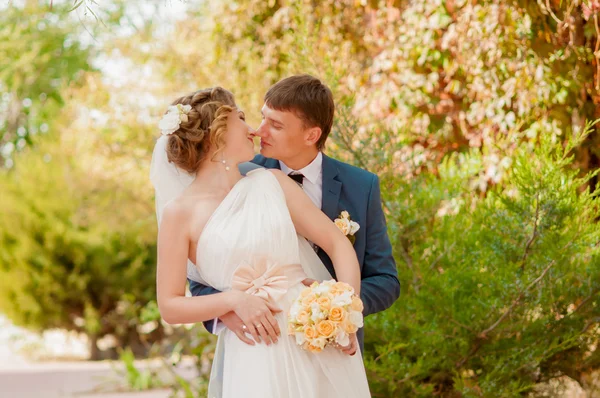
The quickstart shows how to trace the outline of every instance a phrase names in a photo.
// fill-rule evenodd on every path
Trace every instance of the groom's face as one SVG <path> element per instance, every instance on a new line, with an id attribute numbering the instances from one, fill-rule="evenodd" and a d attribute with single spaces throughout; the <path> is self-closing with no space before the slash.
<path id="1" fill-rule="evenodd" d="M 286 161 L 286 159 L 292 159 L 302 152 L 310 149 L 313 145 L 307 141 L 307 131 L 302 120 L 292 111 L 282 111 L 273 109 L 265 104 L 261 110 L 262 116 L 262 122 L 254 134 L 261 138 L 261 154 L 266 157 Z"/>

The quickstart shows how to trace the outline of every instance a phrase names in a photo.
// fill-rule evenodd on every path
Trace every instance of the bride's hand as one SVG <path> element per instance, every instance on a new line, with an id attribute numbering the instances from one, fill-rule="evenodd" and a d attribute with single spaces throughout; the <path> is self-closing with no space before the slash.
<path id="1" fill-rule="evenodd" d="M 228 313 L 219 317 L 219 322 L 221 322 L 239 338 L 243 342 L 252 346 L 256 343 L 246 335 L 246 328 L 243 322 L 239 316 L 234 312 L 232 311 Z"/>
<path id="2" fill-rule="evenodd" d="M 237 301 L 234 307 L 234 312 L 239 316 L 246 327 L 245 332 L 250 333 L 256 342 L 260 343 L 262 338 L 267 345 L 278 342 L 276 341 L 281 334 L 279 326 L 273 314 L 282 311 L 281 309 L 259 297 L 240 292 L 237 298 Z"/>
<path id="3" fill-rule="evenodd" d="M 309 287 L 315 282 L 317 282 L 317 280 L 311 278 L 307 278 L 302 281 L 302 282 L 305 286 Z"/>
<path id="4" fill-rule="evenodd" d="M 359 346 L 356 333 L 354 333 L 349 336 L 350 341 L 349 345 L 348 345 L 344 347 L 340 347 L 340 350 L 346 354 L 351 355 L 351 356 L 355 355 L 357 351 Z"/>

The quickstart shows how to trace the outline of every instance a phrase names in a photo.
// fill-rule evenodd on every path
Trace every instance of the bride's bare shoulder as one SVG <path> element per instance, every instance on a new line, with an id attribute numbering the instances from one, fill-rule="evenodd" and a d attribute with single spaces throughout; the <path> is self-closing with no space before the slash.
<path id="1" fill-rule="evenodd" d="M 286 196 L 289 197 L 297 194 L 302 191 L 297 184 L 282 171 L 277 169 L 269 169 L 268 172 L 272 173 L 278 181 Z"/>
<path id="2" fill-rule="evenodd" d="M 163 213 L 163 222 L 168 221 L 178 223 L 182 226 L 187 224 L 193 220 L 197 223 L 203 219 L 208 219 L 215 205 L 216 199 L 213 195 L 203 194 L 197 195 L 182 195 L 169 202 L 165 207 Z"/>

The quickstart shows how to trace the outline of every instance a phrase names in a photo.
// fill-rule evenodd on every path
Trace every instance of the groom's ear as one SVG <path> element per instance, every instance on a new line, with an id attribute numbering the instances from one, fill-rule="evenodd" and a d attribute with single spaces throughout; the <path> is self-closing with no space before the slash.
<path id="1" fill-rule="evenodd" d="M 305 132 L 305 143 L 308 145 L 316 145 L 320 138 L 322 134 L 322 131 L 320 127 L 314 127 L 307 129 Z"/>

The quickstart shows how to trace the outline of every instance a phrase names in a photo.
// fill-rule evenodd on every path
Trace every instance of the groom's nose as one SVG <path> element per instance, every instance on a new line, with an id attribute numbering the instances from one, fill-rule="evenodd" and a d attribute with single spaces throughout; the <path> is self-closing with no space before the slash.
<path id="1" fill-rule="evenodd" d="M 267 132 L 266 125 L 264 122 L 260 124 L 260 126 L 254 131 L 255 135 L 260 137 L 263 138 L 268 134 L 266 134 Z"/>

